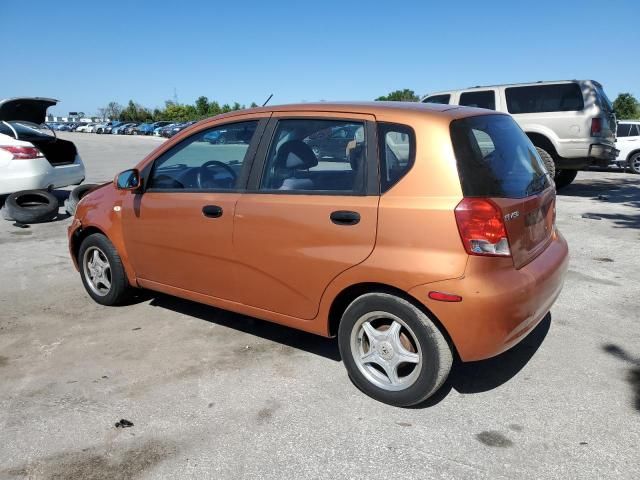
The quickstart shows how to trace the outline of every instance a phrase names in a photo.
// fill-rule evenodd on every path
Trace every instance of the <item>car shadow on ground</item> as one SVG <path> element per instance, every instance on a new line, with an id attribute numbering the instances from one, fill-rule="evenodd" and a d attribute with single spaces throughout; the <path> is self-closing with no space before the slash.
<path id="1" fill-rule="evenodd" d="M 231 312 L 206 305 L 162 294 L 149 293 L 149 297 L 140 297 L 137 302 L 144 301 L 151 297 L 150 305 L 171 310 L 178 313 L 190 316 L 261 338 L 323 357 L 335 361 L 342 361 L 335 339 L 329 339 L 284 326 Z"/>
<path id="2" fill-rule="evenodd" d="M 558 191 L 558 196 L 564 196 L 588 198 L 606 203 L 613 203 L 624 204 L 629 206 L 640 207 L 640 176 L 635 176 L 638 178 L 631 178 L 625 177 L 596 180 L 591 178 L 582 180 L 578 179 L 568 186 L 563 188 Z"/>
<path id="3" fill-rule="evenodd" d="M 634 393 L 633 404 L 634 408 L 640 413 L 640 357 L 634 357 L 622 348 L 614 344 L 606 344 L 601 347 L 605 352 L 623 361 L 629 366 L 626 379 L 630 385 Z"/>
<path id="4" fill-rule="evenodd" d="M 202 304 L 166 295 L 142 291 L 131 303 L 139 303 L 151 299 L 150 305 L 193 317 L 310 353 L 335 361 L 342 361 L 336 340 L 322 337 L 251 317 L 237 314 Z M 423 408 L 435 405 L 444 399 L 452 389 L 465 394 L 485 392 L 496 388 L 507 382 L 522 370 L 542 344 L 549 330 L 551 322 L 550 312 L 529 335 L 513 348 L 496 357 L 481 361 L 464 363 L 456 361 L 446 382 L 436 394 L 416 407 Z"/>

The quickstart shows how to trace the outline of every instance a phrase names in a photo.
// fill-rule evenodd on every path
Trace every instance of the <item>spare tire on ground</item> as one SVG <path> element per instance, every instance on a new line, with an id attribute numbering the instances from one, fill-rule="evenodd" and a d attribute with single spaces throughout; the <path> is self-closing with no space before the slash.
<path id="1" fill-rule="evenodd" d="M 26 224 L 46 222 L 53 220 L 58 214 L 59 204 L 57 198 L 52 194 L 43 190 L 26 190 L 13 193 L 6 198 L 4 206 L 4 218 L 12 220 L 21 223 Z"/>
<path id="2" fill-rule="evenodd" d="M 83 184 L 73 189 L 67 200 L 64 202 L 65 209 L 69 215 L 74 216 L 77 206 L 77 205 L 82 198 L 93 189 L 99 185 L 96 184 Z"/>

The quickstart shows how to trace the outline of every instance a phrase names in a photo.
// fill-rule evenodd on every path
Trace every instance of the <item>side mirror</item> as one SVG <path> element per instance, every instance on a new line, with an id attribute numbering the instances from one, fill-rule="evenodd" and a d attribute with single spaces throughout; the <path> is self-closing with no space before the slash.
<path id="1" fill-rule="evenodd" d="M 136 169 L 129 169 L 131 170 L 126 170 L 118 174 L 115 179 L 115 184 L 117 189 L 122 190 L 126 190 L 133 191 L 137 190 L 141 187 L 141 183 L 140 172 Z"/>

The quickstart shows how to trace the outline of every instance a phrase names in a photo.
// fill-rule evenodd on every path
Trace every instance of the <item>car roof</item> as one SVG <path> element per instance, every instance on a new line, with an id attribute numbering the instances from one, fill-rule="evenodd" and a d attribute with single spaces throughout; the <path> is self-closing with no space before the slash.
<path id="1" fill-rule="evenodd" d="M 370 102 L 326 102 L 291 104 L 278 105 L 238 110 L 219 115 L 213 118 L 226 118 L 241 115 L 260 113 L 283 112 L 304 112 L 370 114 L 374 116 L 388 114 L 401 114 L 438 117 L 438 118 L 447 117 L 452 119 L 481 114 L 487 114 L 487 110 L 456 105 L 428 104 L 416 102 L 372 101 Z M 500 112 L 491 112 L 495 114 L 500 114 Z"/>

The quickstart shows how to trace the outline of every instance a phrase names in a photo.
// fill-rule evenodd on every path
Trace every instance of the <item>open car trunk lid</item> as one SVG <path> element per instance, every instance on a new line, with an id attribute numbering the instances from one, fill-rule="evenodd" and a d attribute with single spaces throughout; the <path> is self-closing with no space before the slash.
<path id="1" fill-rule="evenodd" d="M 37 124 L 45 123 L 46 118 L 46 112 L 48 108 L 58 103 L 58 100 L 48 98 L 34 97 L 26 97 L 22 98 L 15 98 L 0 100 L 0 121 L 25 121 Z"/>
<path id="2" fill-rule="evenodd" d="M 464 197 L 488 198 L 500 209 L 506 231 L 514 266 L 519 269 L 536 258 L 549 245 L 553 232 L 555 220 L 555 187 L 535 148 L 525 134 L 510 116 L 499 114 L 491 114 L 469 117 L 453 121 L 451 125 L 451 135 Z"/>

